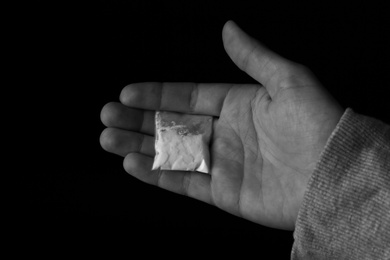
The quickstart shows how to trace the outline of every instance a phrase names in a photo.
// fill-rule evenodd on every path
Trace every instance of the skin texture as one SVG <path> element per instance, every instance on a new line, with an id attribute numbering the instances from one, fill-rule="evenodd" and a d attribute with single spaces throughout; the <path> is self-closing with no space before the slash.
<path id="1" fill-rule="evenodd" d="M 102 122 L 107 128 L 102 132 L 100 140 L 102 147 L 106 150 L 124 157 L 124 169 L 131 175 L 147 183 L 212 204 L 230 213 L 269 227 L 292 230 L 294 226 L 304 195 L 308 181 L 330 135 L 336 126 L 344 111 L 322 86 L 310 70 L 301 65 L 283 58 L 249 36 L 232 21 L 228 21 L 224 26 L 222 33 L 224 48 L 231 59 L 238 67 L 256 80 L 260 84 L 213 84 L 145 82 L 128 85 L 121 92 L 120 103 L 112 102 L 105 105 L 101 113 Z M 154 110 L 164 110 L 192 114 L 214 115 L 213 136 L 211 142 L 211 175 L 195 172 L 151 171 L 154 153 Z"/>

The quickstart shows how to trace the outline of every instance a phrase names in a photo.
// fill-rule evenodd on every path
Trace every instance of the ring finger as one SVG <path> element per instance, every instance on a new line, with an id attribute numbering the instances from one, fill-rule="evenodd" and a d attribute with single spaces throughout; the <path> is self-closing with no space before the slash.
<path id="1" fill-rule="evenodd" d="M 100 137 L 100 142 L 102 147 L 107 151 L 124 157 L 130 153 L 140 153 L 151 157 L 155 155 L 154 144 L 154 137 L 152 136 L 125 130 L 114 128 L 105 128 Z"/>

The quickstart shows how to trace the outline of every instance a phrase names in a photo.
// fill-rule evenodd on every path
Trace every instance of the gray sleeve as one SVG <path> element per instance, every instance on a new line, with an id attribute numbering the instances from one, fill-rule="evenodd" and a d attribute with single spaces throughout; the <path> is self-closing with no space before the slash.
<path id="1" fill-rule="evenodd" d="M 309 182 L 297 220 L 294 235 L 294 242 L 291 254 L 291 259 L 390 259 L 390 126 L 378 120 L 357 114 L 348 108 L 327 142 Z"/>

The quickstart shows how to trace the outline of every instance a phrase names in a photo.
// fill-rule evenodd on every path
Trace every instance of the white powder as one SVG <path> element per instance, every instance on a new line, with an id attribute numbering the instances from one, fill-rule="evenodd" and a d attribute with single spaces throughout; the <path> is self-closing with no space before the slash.
<path id="1" fill-rule="evenodd" d="M 209 169 L 209 154 L 208 145 L 211 134 L 211 117 L 205 116 L 179 115 L 173 114 L 169 112 L 156 112 L 156 140 L 155 144 L 156 154 L 153 166 L 153 169 L 191 171 L 198 171 L 208 173 Z M 185 124 L 176 124 L 176 122 L 182 123 L 185 122 Z M 172 121 L 167 121 L 163 119 L 167 119 Z M 175 121 L 171 120 L 173 119 L 178 119 Z"/>

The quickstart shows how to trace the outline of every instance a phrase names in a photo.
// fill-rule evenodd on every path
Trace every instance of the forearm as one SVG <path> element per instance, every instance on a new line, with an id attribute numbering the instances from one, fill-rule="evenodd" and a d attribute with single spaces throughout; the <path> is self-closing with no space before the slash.
<path id="1" fill-rule="evenodd" d="M 328 141 L 309 183 L 298 217 L 294 234 L 295 241 L 292 252 L 292 259 L 390 259 L 390 127 L 377 120 L 359 115 L 348 109 L 345 113 Z"/>

